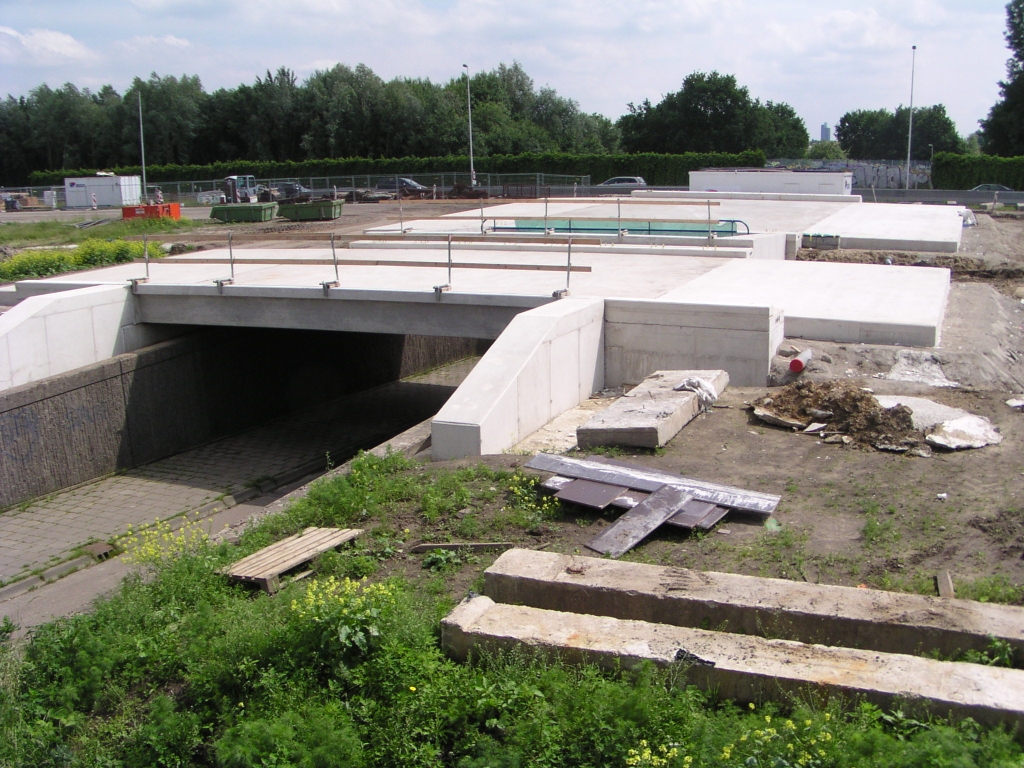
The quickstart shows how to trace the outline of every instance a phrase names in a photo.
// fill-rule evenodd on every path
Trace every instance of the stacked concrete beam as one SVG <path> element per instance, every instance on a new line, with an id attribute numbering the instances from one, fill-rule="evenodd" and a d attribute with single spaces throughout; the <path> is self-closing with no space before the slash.
<path id="1" fill-rule="evenodd" d="M 770 307 L 713 305 L 634 299 L 606 299 L 605 304 L 605 379 L 607 386 L 638 383 L 655 370 L 686 369 L 721 369 L 728 372 L 730 382 L 736 386 L 765 386 L 770 369 L 771 362 L 784 337 L 784 313 Z"/>
<path id="2" fill-rule="evenodd" d="M 661 667 L 683 662 L 688 682 L 730 700 L 791 702 L 793 695 L 813 691 L 864 699 L 881 707 L 899 706 L 910 714 L 969 717 L 984 725 L 1017 727 L 1024 717 L 1024 671 L 955 663 L 903 655 L 837 648 L 636 621 L 495 603 L 490 597 L 478 596 L 463 602 L 442 622 L 442 644 L 451 657 L 463 661 L 478 652 L 527 647 L 569 663 L 592 663 L 614 670 L 650 661 Z"/>
<path id="3" fill-rule="evenodd" d="M 517 315 L 499 337 L 432 422 L 432 454 L 435 459 L 450 459 L 502 452 L 567 410 L 576 406 L 604 385 L 603 326 L 604 302 L 600 299 L 576 299 L 568 298 Z"/>
<path id="4" fill-rule="evenodd" d="M 916 715 L 970 717 L 987 725 L 1018 726 L 1024 716 L 1024 671 L 937 660 L 909 654 L 987 648 L 992 636 L 1010 643 L 1019 657 L 1024 649 L 1024 610 L 1012 607 L 714 573 L 708 573 L 522 550 L 509 550 L 485 574 L 485 596 L 465 600 L 442 622 L 442 641 L 450 656 L 464 660 L 476 652 L 525 646 L 571 663 L 595 663 L 612 669 L 649 661 L 662 666 L 681 662 L 689 682 L 725 698 L 742 701 L 773 700 L 788 703 L 794 695 L 813 691 L 832 696 L 861 697 L 879 706 L 897 706 Z"/>
<path id="5" fill-rule="evenodd" d="M 538 608 L 608 616 L 691 627 L 710 627 L 723 631 L 893 653 L 939 653 L 948 657 L 967 650 L 986 651 L 994 637 L 1011 645 L 1020 659 L 1024 661 L 1024 608 L 916 595 L 648 565 L 517 549 L 504 553 L 485 573 L 485 593 L 499 602 L 529 605 Z"/>

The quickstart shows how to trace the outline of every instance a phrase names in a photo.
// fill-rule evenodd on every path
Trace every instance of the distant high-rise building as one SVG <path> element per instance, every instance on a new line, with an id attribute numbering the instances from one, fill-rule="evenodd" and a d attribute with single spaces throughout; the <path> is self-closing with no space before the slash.
<path id="1" fill-rule="evenodd" d="M 820 141 L 825 142 L 831 141 L 831 132 L 829 127 L 827 123 L 822 123 L 820 131 Z"/>

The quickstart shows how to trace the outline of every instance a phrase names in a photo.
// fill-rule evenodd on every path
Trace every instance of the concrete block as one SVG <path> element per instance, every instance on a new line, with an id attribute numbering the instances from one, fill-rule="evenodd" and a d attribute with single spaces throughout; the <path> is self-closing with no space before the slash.
<path id="1" fill-rule="evenodd" d="M 676 391 L 672 388 L 688 377 L 694 376 L 709 382 L 716 393 L 721 394 L 728 385 L 728 374 L 722 370 L 675 370 L 655 372 L 627 394 L 577 428 L 577 444 L 582 448 L 604 445 L 632 446 L 653 449 L 664 445 L 702 411 L 697 393 L 689 391 Z"/>
<path id="2" fill-rule="evenodd" d="M 499 602 L 522 604 L 550 610 L 565 610 L 690 627 L 715 626 L 723 631 L 902 654 L 940 653 L 949 657 L 965 650 L 986 650 L 993 636 L 1011 645 L 1020 659 L 1024 657 L 1024 608 L 933 597 L 648 565 L 517 549 L 504 553 L 485 573 L 485 594 Z"/>
<path id="3" fill-rule="evenodd" d="M 576 405 L 603 385 L 603 352 L 601 348 L 604 300 L 569 298 L 547 304 L 516 316 L 433 420 L 432 455 L 437 460 L 500 452 L 512 446 L 565 410 Z"/>
<path id="4" fill-rule="evenodd" d="M 442 622 L 442 646 L 451 657 L 464 661 L 473 653 L 523 647 L 571 663 L 593 663 L 609 669 L 630 668 L 647 661 L 665 667 L 680 661 L 690 662 L 683 672 L 689 682 L 724 699 L 742 702 L 772 700 L 790 704 L 794 695 L 815 692 L 834 696 L 859 697 L 885 708 L 898 703 L 907 714 L 970 717 L 987 726 L 1017 727 L 1024 717 L 1024 671 L 843 648 L 829 647 L 644 622 L 494 603 L 490 598 L 480 596 L 463 601 Z"/>

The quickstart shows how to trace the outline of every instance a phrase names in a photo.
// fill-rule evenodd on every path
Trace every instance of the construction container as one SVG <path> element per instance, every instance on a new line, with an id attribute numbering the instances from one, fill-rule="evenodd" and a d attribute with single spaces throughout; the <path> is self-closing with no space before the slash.
<path id="1" fill-rule="evenodd" d="M 139 176 L 121 176 L 105 175 L 101 176 L 74 178 L 65 178 L 65 202 L 67 208 L 80 208 L 138 206 L 141 201 L 141 181 Z"/>
<path id="2" fill-rule="evenodd" d="M 274 218 L 278 203 L 271 202 L 269 203 L 245 203 L 214 205 L 211 209 L 210 217 L 225 222 L 259 222 L 270 221 Z"/>
<path id="3" fill-rule="evenodd" d="M 125 220 L 139 218 L 155 219 L 164 218 L 169 218 L 175 220 L 180 220 L 181 216 L 179 203 L 165 203 L 167 204 L 152 205 L 126 206 L 122 207 L 122 218 Z"/>
<path id="4" fill-rule="evenodd" d="M 284 203 L 279 206 L 278 215 L 292 221 L 324 221 L 338 219 L 341 215 L 343 204 L 343 200 L 320 200 L 311 202 L 297 203 Z"/>

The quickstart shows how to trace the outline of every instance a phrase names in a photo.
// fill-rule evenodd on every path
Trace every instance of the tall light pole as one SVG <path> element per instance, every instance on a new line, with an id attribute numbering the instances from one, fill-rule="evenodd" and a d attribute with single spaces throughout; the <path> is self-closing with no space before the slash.
<path id="1" fill-rule="evenodd" d="M 916 44 L 912 48 L 912 69 L 908 133 L 907 168 L 906 190 L 910 190 L 911 164 L 912 131 L 913 123 L 913 102 L 914 80 L 916 60 Z"/>
<path id="2" fill-rule="evenodd" d="M 467 101 L 468 117 L 469 139 L 469 155 L 471 179 L 471 186 L 476 187 L 476 177 L 474 167 L 473 147 L 472 126 L 471 98 L 470 87 L 470 72 L 467 64 L 462 65 L 466 71 L 467 85 Z"/>

